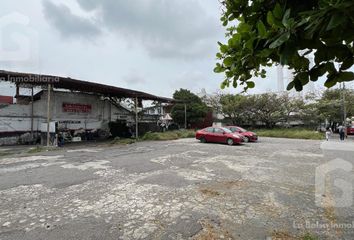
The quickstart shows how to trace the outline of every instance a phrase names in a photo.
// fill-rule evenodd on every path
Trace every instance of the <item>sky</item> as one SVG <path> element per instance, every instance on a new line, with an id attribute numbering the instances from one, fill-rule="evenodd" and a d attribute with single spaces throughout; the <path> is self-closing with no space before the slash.
<path id="1" fill-rule="evenodd" d="M 224 75 L 212 72 L 216 61 L 215 55 L 218 50 L 217 41 L 225 42 L 225 30 L 219 21 L 221 9 L 218 0 L 67 0 L 56 1 L 52 0 L 2 0 L 0 11 L 0 69 L 15 71 L 57 75 L 149 92 L 160 96 L 171 97 L 175 89 L 186 88 L 198 94 L 204 87 L 209 94 L 218 91 Z M 256 88 L 250 93 L 258 93 L 276 90 L 277 79 L 276 68 L 268 70 L 268 79 L 256 79 Z M 0 95 L 5 95 L 9 90 L 8 86 L 0 85 Z M 226 92 L 238 92 L 233 89 L 227 89 Z"/>

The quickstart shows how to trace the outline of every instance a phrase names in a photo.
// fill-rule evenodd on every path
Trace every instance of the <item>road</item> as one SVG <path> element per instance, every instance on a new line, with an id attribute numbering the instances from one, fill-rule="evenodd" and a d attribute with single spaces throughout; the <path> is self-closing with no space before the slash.
<path id="1" fill-rule="evenodd" d="M 316 236 L 322 239 L 354 239 L 354 225 L 352 226 L 354 207 L 348 206 L 339 208 L 330 204 L 323 206 L 316 205 L 316 197 L 333 202 L 337 189 L 332 189 L 318 196 L 315 185 L 316 169 L 338 158 L 349 162 L 354 156 L 350 144 L 336 154 L 334 145 L 339 142 L 324 143 L 320 141 L 261 138 L 259 143 L 250 143 L 239 146 L 231 146 L 216 144 L 202 144 L 193 139 L 159 142 L 144 142 L 125 146 L 97 145 L 69 147 L 58 150 L 31 154 L 0 157 L 0 240 L 8 240 L 107 239 L 300 239 L 304 236 Z"/>

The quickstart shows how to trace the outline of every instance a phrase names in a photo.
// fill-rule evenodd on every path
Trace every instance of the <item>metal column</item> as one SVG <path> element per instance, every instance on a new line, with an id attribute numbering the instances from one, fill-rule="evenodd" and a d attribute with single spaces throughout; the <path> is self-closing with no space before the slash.
<path id="1" fill-rule="evenodd" d="M 51 84 L 48 84 L 48 88 L 47 109 L 47 147 L 51 146 L 50 145 L 50 102 L 51 98 L 50 100 L 51 90 Z"/>
<path id="2" fill-rule="evenodd" d="M 34 135 L 33 130 L 34 132 L 34 90 L 32 86 L 31 97 L 31 140 L 33 140 Z"/>
<path id="3" fill-rule="evenodd" d="M 135 123 L 136 127 L 135 125 L 136 134 L 136 138 L 137 140 L 139 136 L 138 129 L 139 131 L 138 126 L 138 99 L 136 96 L 135 101 Z"/>
<path id="4" fill-rule="evenodd" d="M 187 105 L 188 104 L 184 103 L 184 108 L 185 122 L 185 129 L 187 129 Z"/>

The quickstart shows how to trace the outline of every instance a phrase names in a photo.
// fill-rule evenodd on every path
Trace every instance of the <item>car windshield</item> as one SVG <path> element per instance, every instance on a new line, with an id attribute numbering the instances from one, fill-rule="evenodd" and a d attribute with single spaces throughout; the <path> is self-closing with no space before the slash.
<path id="1" fill-rule="evenodd" d="M 221 128 L 224 132 L 228 133 L 232 133 L 232 131 L 226 128 Z"/>

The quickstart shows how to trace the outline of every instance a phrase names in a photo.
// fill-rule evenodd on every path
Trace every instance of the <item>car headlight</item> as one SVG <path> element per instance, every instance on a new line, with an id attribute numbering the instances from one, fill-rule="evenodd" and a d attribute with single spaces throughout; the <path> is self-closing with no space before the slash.
<path id="1" fill-rule="evenodd" d="M 239 136 L 234 134 L 233 137 L 237 138 L 241 138 Z"/>

